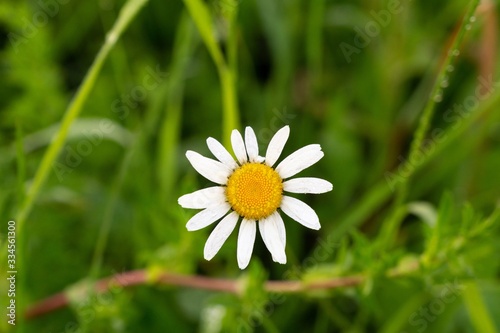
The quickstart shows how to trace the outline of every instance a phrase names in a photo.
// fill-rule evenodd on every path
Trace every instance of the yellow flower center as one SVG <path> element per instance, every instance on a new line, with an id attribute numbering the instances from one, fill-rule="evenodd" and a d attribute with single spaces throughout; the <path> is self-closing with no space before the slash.
<path id="1" fill-rule="evenodd" d="M 259 220 L 269 216 L 280 206 L 282 198 L 283 186 L 282 179 L 276 171 L 267 165 L 256 163 L 247 163 L 235 170 L 228 180 L 226 191 L 226 196 L 233 210 L 237 212 L 239 215 L 249 219 Z"/>

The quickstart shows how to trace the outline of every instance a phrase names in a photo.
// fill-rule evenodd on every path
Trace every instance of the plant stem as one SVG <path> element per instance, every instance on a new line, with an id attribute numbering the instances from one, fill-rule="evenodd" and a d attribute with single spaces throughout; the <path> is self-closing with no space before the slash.
<path id="1" fill-rule="evenodd" d="M 66 141 L 71 126 L 80 113 L 96 81 L 102 67 L 110 52 L 125 29 L 142 7 L 149 0 L 129 0 L 122 9 L 112 29 L 107 35 L 104 43 L 98 53 L 94 61 L 83 80 L 76 94 L 70 103 L 62 119 L 60 128 L 54 137 L 43 157 L 41 162 L 36 171 L 31 185 L 19 208 L 16 218 L 16 229 L 18 240 L 18 275 L 23 276 L 26 271 L 26 255 L 24 226 L 28 217 L 39 194 L 43 187 L 56 160 Z M 21 284 L 19 294 L 20 301 L 19 306 L 20 312 L 24 311 L 25 294 L 23 284 Z M 2 245 L 2 253 L 6 253 L 7 244 Z M 24 326 L 22 323 L 19 328 L 20 332 L 24 330 Z M 2 254 L 0 261 L 4 262 L 4 257 Z"/>
<path id="2" fill-rule="evenodd" d="M 230 147 L 230 135 L 232 130 L 239 128 L 239 115 L 237 99 L 236 78 L 237 78 L 236 69 L 236 43 L 237 41 L 235 33 L 234 19 L 237 13 L 232 12 L 227 17 L 229 35 L 227 48 L 230 56 L 229 63 L 225 58 L 213 35 L 213 21 L 209 10 L 205 4 L 199 0 L 183 0 L 214 62 L 217 69 L 221 86 L 223 117 L 223 142 L 227 149 Z M 237 7 L 233 9 L 236 11 Z"/>
<path id="3" fill-rule="evenodd" d="M 407 161 L 398 169 L 402 170 L 407 170 L 412 169 L 411 174 L 413 175 L 425 166 L 437 156 L 440 152 L 458 139 L 480 119 L 496 106 L 500 105 L 500 90 L 496 92 L 476 108 L 469 113 L 468 116 L 449 128 L 442 136 L 442 140 L 435 145 L 421 160 L 419 164 L 413 164 Z M 328 232 L 329 239 L 337 240 L 343 237 L 350 230 L 363 222 L 378 209 L 380 208 L 383 203 L 390 199 L 392 192 L 387 180 L 385 179 L 380 181 L 365 195 L 359 200 L 357 205 L 351 209 L 349 213 L 344 217 L 340 219 L 341 223 Z M 395 186 L 400 186 L 408 181 L 409 177 L 403 172 L 395 170 L 394 174 L 399 183 Z"/>
<path id="4" fill-rule="evenodd" d="M 239 295 L 242 291 L 240 287 L 241 283 L 237 280 L 214 278 L 210 278 L 202 276 L 191 276 L 174 274 L 165 272 L 161 274 L 152 282 L 146 270 L 137 270 L 123 273 L 99 280 L 92 287 L 97 293 L 103 293 L 113 288 L 114 289 L 139 285 L 145 285 L 153 282 L 162 285 L 168 285 L 231 293 L 232 294 Z M 282 293 L 301 293 L 314 290 L 323 290 L 354 286 L 361 284 L 366 279 L 360 275 L 353 275 L 326 280 L 314 281 L 305 283 L 301 281 L 266 281 L 264 287 L 267 292 Z M 70 303 L 66 293 L 62 292 L 49 297 L 31 306 L 25 314 L 26 318 L 32 318 L 40 316 L 66 306 Z M 419 267 L 417 266 L 403 273 L 388 273 L 388 276 L 394 277 L 414 272 Z M 84 291 L 83 295 L 88 294 Z"/>
<path id="5" fill-rule="evenodd" d="M 129 0 L 122 9 L 116 22 L 110 32 L 107 34 L 106 39 L 84 79 L 75 96 L 68 107 L 61 122 L 61 126 L 44 155 L 41 163 L 36 172 L 31 186 L 17 216 L 18 232 L 20 233 L 36 199 L 40 191 L 48 177 L 50 170 L 58 155 L 62 149 L 68 135 L 71 125 L 80 113 L 96 81 L 102 67 L 109 53 L 124 30 L 148 0 Z"/>
<path id="6" fill-rule="evenodd" d="M 460 53 L 459 49 L 471 19 L 475 12 L 479 4 L 479 0 L 471 0 L 469 7 L 449 48 L 446 50 L 447 54 L 439 69 L 439 72 L 435 81 L 426 105 L 419 120 L 419 124 L 411 144 L 408 156 L 408 161 L 412 161 L 416 160 L 416 156 L 421 153 L 420 149 L 430 126 L 431 121 L 433 117 L 436 104 L 442 100 L 443 90 L 443 83 L 448 81 L 449 68 Z M 414 173 L 413 167 L 406 177 L 406 181 L 400 183 L 396 190 L 396 194 L 395 199 L 392 205 L 392 210 L 387 221 L 383 226 L 379 236 L 379 245 L 383 248 L 389 246 L 402 220 L 406 214 L 402 206 L 405 202 L 408 194 L 408 184 Z"/>

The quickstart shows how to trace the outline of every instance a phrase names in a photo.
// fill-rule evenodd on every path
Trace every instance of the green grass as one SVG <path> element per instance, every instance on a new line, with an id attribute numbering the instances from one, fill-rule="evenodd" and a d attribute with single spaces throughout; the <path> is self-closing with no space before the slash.
<path id="1" fill-rule="evenodd" d="M 0 3 L 1 59 L 0 209 L 3 221 L 0 233 L 0 301 L 4 310 L 8 304 L 8 220 L 16 221 L 16 327 L 9 324 L 5 315 L 0 323 L 0 332 L 247 332 L 496 332 L 500 330 L 500 264 L 498 260 L 500 228 L 500 95 L 498 80 L 496 6 L 473 0 L 447 2 L 417 1 L 288 1 L 189 0 L 173 2 L 133 0 L 114 2 L 51 2 L 47 8 L 36 1 Z M 305 229 L 286 216 L 288 264 L 275 264 L 258 235 L 250 267 L 240 272 L 236 260 L 236 231 L 210 263 L 203 259 L 203 247 L 212 227 L 189 233 L 184 225 L 195 212 L 178 207 L 177 197 L 211 184 L 195 173 L 184 155 L 188 149 L 210 156 L 204 140 L 213 136 L 229 148 L 231 130 L 253 126 L 263 152 L 273 134 L 284 125 L 291 126 L 291 135 L 282 157 L 307 144 L 320 143 L 326 156 L 302 175 L 328 179 L 335 189 L 327 194 L 298 196 L 317 211 L 322 227 L 318 232 Z M 128 287 L 112 285 L 104 292 L 93 284 L 99 279 L 138 270 L 134 281 L 125 281 Z M 37 302 L 60 292 L 68 298 L 68 306 L 54 311 Z M 28 319 L 23 315 L 34 308 L 45 313 Z"/>

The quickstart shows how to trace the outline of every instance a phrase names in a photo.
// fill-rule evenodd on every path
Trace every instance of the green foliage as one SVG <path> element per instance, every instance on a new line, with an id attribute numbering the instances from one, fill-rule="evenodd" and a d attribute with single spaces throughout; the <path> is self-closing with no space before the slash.
<path id="1" fill-rule="evenodd" d="M 3 316 L 0 332 L 305 332 L 500 332 L 500 176 L 500 96 L 495 48 L 497 7 L 476 0 L 442 1 L 289 1 L 187 0 L 175 2 L 137 0 L 76 2 L 51 0 L 45 1 L 3 1 L 0 5 L 0 72 L 0 128 L 0 209 L 3 221 L 0 231 L 0 302 L 4 310 L 10 300 L 7 273 L 8 220 L 16 220 L 17 270 L 15 329 Z M 191 169 L 184 152 L 191 149 L 210 157 L 205 138 L 213 137 L 228 145 L 231 130 L 249 125 L 255 129 L 262 153 L 277 129 L 289 124 L 292 132 L 282 156 L 310 143 L 320 143 L 326 156 L 302 175 L 328 179 L 335 190 L 320 196 L 298 196 L 316 210 L 322 225 L 320 232 L 309 231 L 285 216 L 288 264 L 276 265 L 258 236 L 249 268 L 240 272 L 236 260 L 237 234 L 235 230 L 212 261 L 203 260 L 203 247 L 212 227 L 189 233 L 184 225 L 194 212 L 180 208 L 176 198 L 210 184 Z M 231 292 L 161 283 L 163 273 L 218 279 L 232 284 Z M 35 303 L 60 291 L 68 300 L 68 307 L 28 319 L 23 315 Z M 132 287 L 113 284 L 105 291 L 93 287 L 96 280 L 133 270 L 144 270 L 146 278 Z"/>

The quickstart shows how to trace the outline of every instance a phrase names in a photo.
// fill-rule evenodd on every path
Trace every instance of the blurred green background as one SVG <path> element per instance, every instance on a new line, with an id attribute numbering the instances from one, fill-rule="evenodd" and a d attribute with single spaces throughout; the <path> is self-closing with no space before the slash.
<path id="1" fill-rule="evenodd" d="M 479 1 L 384 1 L 268 0 L 148 1 L 135 17 L 133 9 L 123 14 L 125 32 L 108 34 L 126 1 L 4 0 L 0 3 L 0 196 L 2 257 L 1 278 L 2 301 L 1 332 L 384 332 L 500 332 L 500 209 L 500 114 L 497 49 L 498 37 L 498 9 L 495 1 L 481 1 L 473 16 L 465 14 Z M 276 265 L 258 235 L 250 267 L 244 271 L 237 269 L 235 231 L 212 261 L 203 260 L 203 247 L 212 227 L 188 233 L 184 225 L 196 211 L 179 208 L 177 197 L 211 184 L 196 173 L 183 154 L 189 149 L 210 156 L 205 140 L 209 135 L 227 144 L 231 128 L 253 126 L 263 152 L 273 134 L 284 125 L 291 126 L 291 135 L 282 157 L 309 143 L 320 143 L 326 157 L 300 175 L 321 177 L 333 183 L 334 191 L 319 196 L 299 195 L 317 211 L 323 228 L 318 232 L 306 229 L 286 217 L 288 264 Z M 7 322 L 6 240 L 8 220 L 17 221 L 17 320 L 15 328 Z M 157 279 L 162 272 L 234 280 L 240 288 L 237 294 L 161 284 Z M 96 294 L 86 287 L 90 281 L 133 270 L 145 270 L 149 277 L 146 283 Z M 70 299 L 69 306 L 52 311 L 42 304 L 46 313 L 26 319 L 23 313 L 41 300 L 63 290 Z M 306 286 L 302 292 L 266 293 L 263 286 L 265 280 L 301 280 Z M 355 276 L 355 285 L 311 290 L 306 287 L 324 281 L 345 281 Z M 420 154 L 408 158 L 413 139 L 429 120 Z M 28 191 L 43 173 L 43 157 L 47 168 L 36 196 Z M 106 49 L 101 67 L 92 63 L 101 48 Z M 62 121 L 66 109 L 78 117 Z M 60 147 L 51 158 L 47 152 L 59 143 Z M 422 117 L 424 109 L 435 111 L 432 117 Z M 80 86 L 91 69 L 87 86 Z"/>

